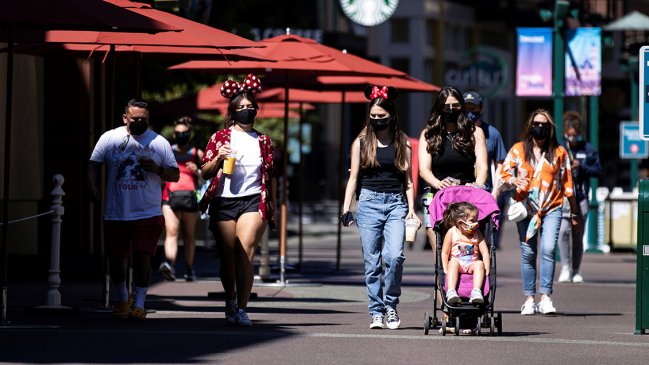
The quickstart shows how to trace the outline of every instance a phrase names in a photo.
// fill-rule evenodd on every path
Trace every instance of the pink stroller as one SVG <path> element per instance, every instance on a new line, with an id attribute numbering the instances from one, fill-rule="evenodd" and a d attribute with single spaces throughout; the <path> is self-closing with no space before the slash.
<path id="1" fill-rule="evenodd" d="M 491 335 L 502 334 L 502 314 L 494 311 L 494 302 L 496 290 L 496 255 L 494 242 L 494 234 L 498 227 L 499 208 L 493 196 L 487 191 L 469 186 L 453 186 L 438 191 L 429 207 L 431 223 L 436 236 L 435 285 L 433 318 L 426 311 L 424 322 L 424 334 L 427 335 L 431 327 L 441 326 L 441 335 L 446 335 L 448 326 L 454 326 L 454 335 L 459 335 L 461 330 L 468 329 L 475 334 L 481 334 L 483 328 L 488 328 Z M 447 302 L 446 293 L 447 289 L 446 278 L 441 261 L 441 252 L 443 240 L 446 229 L 442 223 L 443 215 L 449 203 L 467 201 L 478 207 L 479 212 L 478 219 L 480 223 L 479 227 L 484 236 L 490 252 L 490 273 L 485 279 L 483 290 L 485 300 L 483 304 L 473 304 L 468 301 L 473 284 L 473 276 L 469 274 L 462 274 L 459 279 L 457 292 L 462 300 L 460 304 L 452 305 Z M 441 322 L 437 316 L 438 308 L 442 313 Z M 438 291 L 441 297 L 441 301 L 438 300 Z"/>

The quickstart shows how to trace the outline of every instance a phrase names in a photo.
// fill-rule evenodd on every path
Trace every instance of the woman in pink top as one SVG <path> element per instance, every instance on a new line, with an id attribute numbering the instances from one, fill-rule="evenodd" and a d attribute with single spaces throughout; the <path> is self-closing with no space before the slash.
<path id="1" fill-rule="evenodd" d="M 539 109 L 531 114 L 526 124 L 522 140 L 514 145 L 507 155 L 501 171 L 500 189 L 515 189 L 515 200 L 524 201 L 529 210 L 527 218 L 517 223 L 522 257 L 521 269 L 524 291 L 526 300 L 521 309 L 521 315 L 531 315 L 537 312 L 544 314 L 555 314 L 556 310 L 550 297 L 552 293 L 555 264 L 555 255 L 562 215 L 563 198 L 567 197 L 572 211 L 576 211 L 577 205 L 573 192 L 573 185 L 570 160 L 567 151 L 558 143 L 554 121 L 547 110 Z M 540 287 L 541 299 L 536 305 L 533 300 L 536 293 L 536 263 L 539 240 L 541 244 Z M 575 215 L 572 219 L 573 228 L 577 229 L 579 225 L 579 217 Z"/>
<path id="2" fill-rule="evenodd" d="M 187 282 L 196 280 L 193 264 L 195 252 L 195 233 L 198 216 L 198 208 L 196 194 L 198 178 L 201 172 L 199 168 L 200 161 L 203 157 L 203 151 L 190 145 L 191 131 L 191 117 L 182 117 L 174 122 L 174 137 L 175 143 L 172 147 L 180 172 L 180 178 L 178 182 L 167 182 L 163 191 L 162 208 L 165 219 L 166 234 L 164 248 L 166 260 L 160 265 L 159 270 L 167 281 L 175 281 L 175 267 L 178 248 L 178 237 L 180 228 L 182 227 L 186 268 L 184 277 Z"/>

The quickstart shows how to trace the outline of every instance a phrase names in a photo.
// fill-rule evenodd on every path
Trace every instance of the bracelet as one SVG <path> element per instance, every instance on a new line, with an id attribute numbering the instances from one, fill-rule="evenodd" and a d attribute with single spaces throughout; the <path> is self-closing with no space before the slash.
<path id="1" fill-rule="evenodd" d="M 570 216 L 571 219 L 578 218 L 579 218 L 579 215 L 574 213 L 571 213 Z"/>

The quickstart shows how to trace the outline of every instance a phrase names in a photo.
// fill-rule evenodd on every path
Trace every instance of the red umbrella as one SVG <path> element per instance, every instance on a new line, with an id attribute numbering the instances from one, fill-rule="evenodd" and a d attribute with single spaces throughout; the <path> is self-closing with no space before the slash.
<path id="1" fill-rule="evenodd" d="M 345 86 L 352 87 L 357 90 L 359 86 L 366 85 L 387 85 L 395 87 L 400 91 L 411 91 L 432 92 L 439 91 L 441 88 L 437 86 L 430 84 L 409 76 L 389 77 L 375 77 L 347 76 L 343 77 L 339 76 L 322 76 L 317 78 L 317 81 L 323 84 L 325 89 L 330 88 L 342 88 Z"/>
<path id="2" fill-rule="evenodd" d="M 189 58 L 196 59 L 204 58 L 215 59 L 219 59 L 232 61 L 239 60 L 267 60 L 267 58 L 249 49 L 223 49 L 211 47 L 193 47 L 150 45 L 103 45 L 68 43 L 50 43 L 46 44 L 33 44 L 14 47 L 15 53 L 35 55 L 48 55 L 55 54 L 59 52 L 64 54 L 79 53 L 89 58 L 98 55 L 106 59 L 112 52 L 117 53 L 134 53 L 150 55 L 154 55 L 157 59 L 167 59 L 176 61 Z"/>
<path id="3" fill-rule="evenodd" d="M 145 32 L 152 33 L 167 31 L 177 31 L 181 29 L 167 23 L 134 13 L 125 11 L 118 6 L 101 0 L 20 0 L 16 1 L 4 1 L 0 8 L 0 29 L 57 29 L 119 31 Z"/>
<path id="4" fill-rule="evenodd" d="M 44 34 L 25 34 L 17 38 L 18 42 L 43 43 L 81 43 L 99 45 L 130 45 L 197 47 L 212 47 L 225 49 L 259 47 L 264 47 L 261 44 L 222 30 L 217 29 L 173 14 L 151 8 L 148 4 L 138 3 L 122 0 L 105 0 L 116 5 L 109 6 L 118 6 L 130 14 L 150 19 L 156 22 L 163 22 L 181 30 L 172 33 L 168 32 L 153 34 L 148 34 L 125 32 L 88 31 L 77 31 L 55 30 L 49 31 Z"/>

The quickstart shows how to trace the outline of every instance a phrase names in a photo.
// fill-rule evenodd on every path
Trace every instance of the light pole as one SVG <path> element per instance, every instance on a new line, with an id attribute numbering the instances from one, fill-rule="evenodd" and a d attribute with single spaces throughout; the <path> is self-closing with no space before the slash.
<path id="1" fill-rule="evenodd" d="M 565 0 L 555 0 L 554 9 L 552 13 L 553 19 L 553 89 L 554 109 L 553 113 L 556 124 L 556 136 L 563 136 L 563 126 L 560 122 L 564 112 L 565 67 L 565 44 L 563 31 L 566 17 L 568 13 L 570 2 Z"/>

